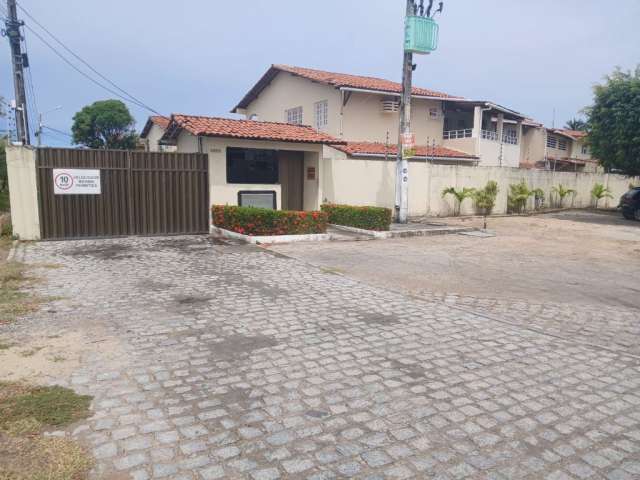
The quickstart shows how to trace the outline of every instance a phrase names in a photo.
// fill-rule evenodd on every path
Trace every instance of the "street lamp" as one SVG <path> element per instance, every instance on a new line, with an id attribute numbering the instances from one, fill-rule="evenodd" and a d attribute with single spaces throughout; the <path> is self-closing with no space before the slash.
<path id="1" fill-rule="evenodd" d="M 43 121 L 43 115 L 62 109 L 62 108 L 61 104 L 52 109 L 45 112 L 40 113 L 38 117 L 38 127 L 35 133 L 37 137 L 37 146 L 40 147 L 41 145 L 41 139 L 42 131 L 44 126 Z"/>

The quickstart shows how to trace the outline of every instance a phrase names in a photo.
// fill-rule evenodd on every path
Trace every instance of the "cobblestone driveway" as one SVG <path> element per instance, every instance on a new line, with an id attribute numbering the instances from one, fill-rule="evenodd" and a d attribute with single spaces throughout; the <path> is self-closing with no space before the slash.
<path id="1" fill-rule="evenodd" d="M 56 379 L 95 396 L 95 416 L 72 433 L 90 445 L 97 459 L 96 478 L 180 478 L 319 479 L 346 478 L 531 479 L 604 478 L 615 480 L 640 478 L 640 359 L 627 353 L 574 343 L 452 308 L 443 302 L 425 300 L 366 285 L 254 247 L 210 245 L 204 237 L 37 243 L 18 251 L 18 258 L 31 263 L 57 263 L 63 267 L 42 272 L 47 281 L 38 286 L 39 293 L 67 298 L 21 323 L 11 334 L 18 337 L 37 331 L 83 330 L 117 342 L 123 353 L 115 360 L 99 347 L 70 378 Z"/>

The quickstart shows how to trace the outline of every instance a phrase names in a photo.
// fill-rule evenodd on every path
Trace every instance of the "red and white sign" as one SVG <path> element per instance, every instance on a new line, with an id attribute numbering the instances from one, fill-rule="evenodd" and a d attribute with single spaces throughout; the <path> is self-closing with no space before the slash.
<path id="1" fill-rule="evenodd" d="M 404 133 L 401 135 L 402 151 L 402 157 L 411 157 L 415 155 L 415 134 L 411 133 Z"/>
<path id="2" fill-rule="evenodd" d="M 90 169 L 53 169 L 54 194 L 58 195 L 63 194 L 84 194 L 97 195 L 101 194 L 101 187 L 100 170 Z"/>

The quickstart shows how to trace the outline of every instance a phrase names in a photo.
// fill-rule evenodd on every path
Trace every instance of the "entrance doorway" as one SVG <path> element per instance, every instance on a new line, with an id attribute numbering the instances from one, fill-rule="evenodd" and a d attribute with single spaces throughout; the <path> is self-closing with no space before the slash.
<path id="1" fill-rule="evenodd" d="M 281 187 L 281 209 L 286 210 L 302 211 L 304 206 L 303 199 L 304 169 L 304 152 L 294 151 L 278 151 L 279 163 L 279 179 Z"/>

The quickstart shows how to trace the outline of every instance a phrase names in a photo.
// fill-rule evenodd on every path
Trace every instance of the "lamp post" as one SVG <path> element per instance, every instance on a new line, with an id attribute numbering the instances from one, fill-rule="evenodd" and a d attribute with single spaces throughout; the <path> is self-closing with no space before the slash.
<path id="1" fill-rule="evenodd" d="M 40 147 L 42 143 L 41 139 L 43 127 L 44 127 L 43 120 L 43 115 L 62 109 L 62 105 L 60 105 L 48 111 L 39 114 L 38 119 L 38 127 L 35 133 L 37 137 L 37 146 Z"/>

